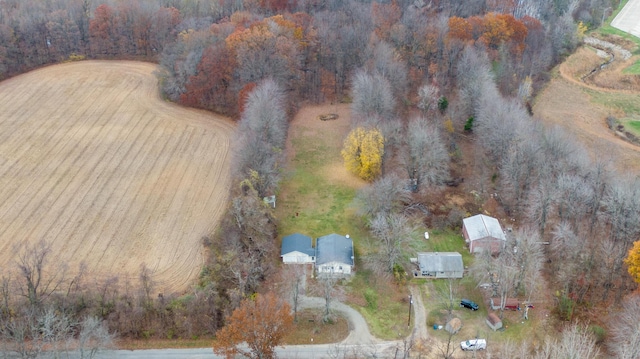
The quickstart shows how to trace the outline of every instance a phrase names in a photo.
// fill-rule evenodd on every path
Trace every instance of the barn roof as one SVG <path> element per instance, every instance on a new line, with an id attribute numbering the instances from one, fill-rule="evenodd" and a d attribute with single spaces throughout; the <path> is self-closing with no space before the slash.
<path id="1" fill-rule="evenodd" d="M 463 224 L 467 231 L 470 241 L 487 237 L 491 237 L 505 241 L 506 241 L 506 237 L 498 220 L 495 218 L 481 214 L 479 214 L 474 216 L 463 219 Z"/>
<path id="2" fill-rule="evenodd" d="M 297 251 L 311 256 L 315 256 L 315 251 L 312 245 L 312 238 L 308 236 L 298 233 L 296 233 L 283 237 L 282 241 L 281 252 L 281 256 L 285 255 L 292 252 Z"/>
<path id="3" fill-rule="evenodd" d="M 354 266 L 353 241 L 349 238 L 335 233 L 318 238 L 316 244 L 316 265 L 320 265 L 332 262 L 338 262 Z"/>
<path id="4" fill-rule="evenodd" d="M 421 271 L 432 272 L 462 272 L 464 268 L 461 254 L 457 252 L 420 252 L 418 255 L 418 264 Z"/>

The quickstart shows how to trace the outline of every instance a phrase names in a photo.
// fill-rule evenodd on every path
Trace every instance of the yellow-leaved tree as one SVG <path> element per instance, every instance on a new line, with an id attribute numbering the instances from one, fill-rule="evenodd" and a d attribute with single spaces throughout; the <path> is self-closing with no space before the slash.
<path id="1" fill-rule="evenodd" d="M 632 247 L 629 251 L 627 258 L 623 261 L 627 264 L 629 273 L 636 282 L 640 284 L 640 241 L 635 241 Z"/>
<path id="2" fill-rule="evenodd" d="M 382 167 L 382 160 L 384 152 L 384 138 L 380 130 L 375 128 L 367 129 L 359 127 L 352 130 L 345 139 L 344 146 L 341 152 L 343 158 L 347 169 L 361 178 L 367 181 L 372 181 L 381 173 Z"/>

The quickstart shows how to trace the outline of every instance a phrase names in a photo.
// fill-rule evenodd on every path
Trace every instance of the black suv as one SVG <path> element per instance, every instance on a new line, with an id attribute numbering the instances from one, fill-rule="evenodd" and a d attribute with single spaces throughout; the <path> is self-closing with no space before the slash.
<path id="1" fill-rule="evenodd" d="M 470 309 L 475 311 L 479 309 L 479 305 L 474 302 L 470 300 L 466 299 L 462 299 L 460 302 L 460 306 L 463 307 Z"/>

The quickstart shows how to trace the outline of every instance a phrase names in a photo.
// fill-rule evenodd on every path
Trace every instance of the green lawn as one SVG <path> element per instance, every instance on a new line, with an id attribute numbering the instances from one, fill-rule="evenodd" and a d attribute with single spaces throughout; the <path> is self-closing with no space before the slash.
<path id="1" fill-rule="evenodd" d="M 640 95 L 636 94 L 616 93 L 602 92 L 589 89 L 583 89 L 591 98 L 593 102 L 604 106 L 613 110 L 623 111 L 626 116 L 632 116 L 635 114 L 640 114 Z"/>
<path id="2" fill-rule="evenodd" d="M 630 127 L 636 131 L 640 131 L 640 121 L 636 120 L 632 120 L 626 123 L 629 127 Z"/>
<path id="3" fill-rule="evenodd" d="M 395 284 L 381 283 L 376 284 L 376 278 L 364 268 L 362 257 L 367 252 L 368 234 L 362 219 L 357 215 L 353 203 L 357 190 L 353 186 L 333 179 L 330 172 L 331 165 L 341 165 L 339 141 L 336 141 L 336 131 L 331 128 L 331 122 L 327 122 L 328 126 L 310 127 L 299 125 L 293 127 L 290 134 L 293 156 L 281 186 L 276 209 L 276 215 L 280 237 L 297 232 L 316 238 L 330 233 L 349 234 L 354 241 L 356 256 L 356 275 L 345 286 L 347 297 L 360 298 L 357 302 L 362 304 L 363 293 L 368 293 L 370 301 L 375 296 L 375 306 L 350 304 L 360 311 L 367 321 L 374 336 L 385 339 L 397 339 L 399 332 L 404 336 L 410 334 L 406 325 L 408 310 L 403 292 L 409 292 L 405 287 L 395 288 Z M 398 295 L 386 295 L 390 291 Z"/>
<path id="4" fill-rule="evenodd" d="M 324 164 L 339 161 L 339 149 L 330 147 L 324 140 L 322 136 L 306 136 L 307 131 L 300 131 L 301 135 L 295 136 L 292 140 L 295 156 L 292 162 L 293 168 L 290 168 L 281 186 L 281 194 L 276 211 L 278 222 L 279 233 L 283 236 L 291 233 L 300 232 L 315 238 L 331 233 L 350 234 L 354 239 L 361 238 L 365 233 L 351 206 L 356 193 L 355 188 L 329 181 L 324 170 Z"/>
<path id="5" fill-rule="evenodd" d="M 623 70 L 623 73 L 627 74 L 640 75 L 640 60 L 638 61 L 635 62 L 635 63 L 628 67 Z"/>

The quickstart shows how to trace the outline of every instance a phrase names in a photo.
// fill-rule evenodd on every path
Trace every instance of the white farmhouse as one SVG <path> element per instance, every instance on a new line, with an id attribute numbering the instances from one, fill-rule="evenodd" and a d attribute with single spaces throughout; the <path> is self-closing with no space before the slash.
<path id="1" fill-rule="evenodd" d="M 347 236 L 337 235 L 339 234 L 332 234 L 317 238 L 316 245 L 316 270 L 319 276 L 327 275 L 332 276 L 350 276 L 354 269 L 354 249 L 352 239 Z"/>

